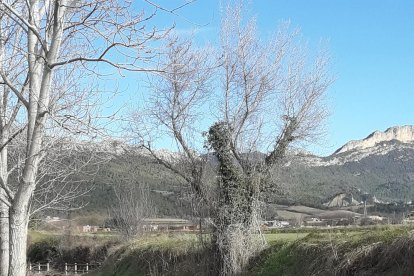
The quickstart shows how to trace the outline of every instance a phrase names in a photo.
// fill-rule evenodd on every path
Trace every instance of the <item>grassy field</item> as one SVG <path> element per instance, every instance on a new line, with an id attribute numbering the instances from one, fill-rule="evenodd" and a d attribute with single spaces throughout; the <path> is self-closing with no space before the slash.
<path id="1" fill-rule="evenodd" d="M 305 237 L 310 233 L 297 232 L 295 233 L 272 233 L 264 234 L 266 240 L 269 244 L 270 245 L 275 243 L 284 242 L 292 242 Z"/>
<path id="2" fill-rule="evenodd" d="M 252 265 L 246 275 L 335 275 L 414 275 L 414 253 L 412 249 L 414 245 L 414 232 L 412 227 L 398 226 L 386 226 L 382 227 L 346 228 L 316 230 L 307 228 L 306 233 L 277 233 L 268 235 L 269 246 Z"/>
<path id="3" fill-rule="evenodd" d="M 391 275 L 414 275 L 414 251 L 414 231 L 412 226 L 376 226 L 372 227 L 310 229 L 284 229 L 264 234 L 269 246 L 258 256 L 252 260 L 244 275 Z M 211 269 L 215 264 L 211 262 L 211 251 L 206 247 L 201 245 L 199 237 L 195 234 L 165 233 L 158 233 L 145 235 L 132 241 L 127 242 L 115 236 L 85 235 L 73 236 L 74 246 L 85 245 L 95 246 L 112 242 L 107 252 L 107 257 L 101 270 L 90 274 L 95 276 L 112 275 L 117 276 L 140 275 L 214 275 Z M 43 232 L 32 232 L 30 236 L 33 244 L 57 237 Z"/>

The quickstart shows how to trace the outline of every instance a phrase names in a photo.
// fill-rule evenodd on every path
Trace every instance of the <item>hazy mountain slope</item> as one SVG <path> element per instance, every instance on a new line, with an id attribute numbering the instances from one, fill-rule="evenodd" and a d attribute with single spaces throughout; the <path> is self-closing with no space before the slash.
<path id="1" fill-rule="evenodd" d="M 279 170 L 279 182 L 287 193 L 286 198 L 304 203 L 320 203 L 337 192 L 351 192 L 356 195 L 366 192 L 373 194 L 379 199 L 385 201 L 408 201 L 414 199 L 414 126 L 390 127 L 383 132 L 376 131 L 369 135 L 365 139 L 352 141 L 344 145 L 331 155 L 326 157 L 321 157 L 309 155 L 287 157 L 287 166 Z"/>
<path id="2" fill-rule="evenodd" d="M 88 184 L 93 185 L 94 189 L 88 198 L 89 204 L 83 211 L 103 210 L 104 211 L 110 209 L 112 204 L 115 199 L 112 187 L 114 185 L 122 185 L 143 186 L 149 189 L 156 213 L 160 216 L 183 216 L 189 213 L 189 200 L 185 200 L 189 192 L 188 187 L 184 185 L 181 179 L 147 156 L 139 154 L 124 154 L 121 156 L 113 158 L 110 162 L 102 166 L 93 183 Z"/>
<path id="3" fill-rule="evenodd" d="M 274 203 L 300 203 L 310 205 L 319 206 L 332 196 L 340 192 L 352 192 L 357 200 L 359 195 L 365 192 L 375 195 L 381 201 L 408 201 L 414 199 L 414 143 L 410 142 L 410 137 L 414 137 L 414 127 L 407 126 L 390 128 L 383 133 L 377 131 L 362 140 L 350 142 L 328 157 L 321 157 L 305 154 L 288 156 L 284 166 L 273 171 L 270 188 L 266 195 L 266 201 Z M 138 151 L 118 151 L 114 159 L 103 167 L 95 180 L 95 189 L 90 198 L 91 203 L 87 209 L 107 209 L 112 199 L 111 184 L 123 182 L 134 184 L 146 184 L 152 191 L 151 196 L 157 206 L 160 215 L 180 216 L 190 213 L 189 189 L 178 177 L 157 163 L 146 154 Z M 174 155 L 165 153 L 168 158 Z"/>
<path id="4" fill-rule="evenodd" d="M 358 193 L 367 192 L 373 194 L 378 198 L 385 201 L 397 201 L 402 200 L 406 201 L 414 199 L 414 149 L 406 146 L 397 141 L 381 143 L 380 147 L 395 147 L 393 149 L 384 154 L 371 154 L 354 161 L 351 159 L 344 163 L 336 165 L 322 165 L 314 166 L 306 164 L 303 159 L 290 162 L 290 165 L 281 169 L 277 175 L 283 190 L 287 191 L 286 199 L 315 204 L 324 202 L 329 197 L 339 192 L 352 192 L 357 195 Z M 338 156 L 332 156 L 324 159 L 325 164 L 328 164 Z M 352 154 L 353 152 L 343 153 L 342 158 L 346 159 L 348 154 Z M 278 183 L 277 177 L 275 177 L 273 182 Z M 377 150 L 372 148 L 373 151 Z"/>

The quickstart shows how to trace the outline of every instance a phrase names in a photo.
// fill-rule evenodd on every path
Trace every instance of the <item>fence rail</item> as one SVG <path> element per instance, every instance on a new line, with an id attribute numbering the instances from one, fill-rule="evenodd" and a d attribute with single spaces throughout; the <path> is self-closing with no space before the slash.
<path id="1" fill-rule="evenodd" d="M 75 263 L 73 264 L 65 263 L 63 271 L 62 269 L 53 269 L 53 271 L 58 271 L 64 274 L 65 275 L 78 274 L 85 274 L 100 267 L 102 263 Z M 28 268 L 29 272 L 34 273 L 48 272 L 52 271 L 51 266 L 49 262 L 45 263 L 32 263 L 28 262 Z"/>

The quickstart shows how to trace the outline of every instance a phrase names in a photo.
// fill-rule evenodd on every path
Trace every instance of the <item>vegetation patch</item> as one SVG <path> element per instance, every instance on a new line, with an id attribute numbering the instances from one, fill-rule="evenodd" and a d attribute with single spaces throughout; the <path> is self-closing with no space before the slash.
<path id="1" fill-rule="evenodd" d="M 241 275 L 340 275 L 414 275 L 414 231 L 411 227 L 389 226 L 387 227 L 373 227 L 326 229 L 297 229 L 293 231 L 281 230 L 264 234 L 269 246 L 252 259 Z M 30 237 L 33 241 L 29 249 L 29 257 L 32 262 L 48 259 L 63 262 L 92 262 L 105 259 L 101 268 L 90 275 L 97 276 L 110 275 L 117 276 L 140 275 L 216 275 L 217 261 L 207 239 L 202 243 L 196 234 L 147 234 L 127 243 L 120 243 L 115 237 L 81 235 L 72 237 L 70 247 L 67 239 L 40 232 L 33 232 Z"/>
<path id="2" fill-rule="evenodd" d="M 387 229 L 349 229 L 345 231 L 326 231 L 310 233 L 306 236 L 295 241 L 281 241 L 270 245 L 249 271 L 248 275 L 372 275 L 412 275 L 414 271 L 414 251 L 414 233 L 410 228 L 398 227 L 391 227 Z"/>
<path id="3" fill-rule="evenodd" d="M 27 253 L 28 261 L 32 263 L 39 263 L 49 262 L 52 268 L 62 270 L 66 263 L 87 263 L 91 264 L 102 263 L 111 253 L 110 249 L 120 243 L 117 238 L 113 237 L 94 235 L 86 235 L 66 236 L 54 235 L 50 233 L 33 231 L 29 234 L 29 245 Z"/>
<path id="4" fill-rule="evenodd" d="M 212 249 L 201 245 L 196 235 L 184 234 L 171 235 L 161 234 L 157 235 L 145 236 L 138 239 L 131 243 L 120 248 L 109 257 L 101 269 L 90 275 L 112 275 L 116 276 L 141 275 L 214 275 L 214 261 L 211 257 Z"/>

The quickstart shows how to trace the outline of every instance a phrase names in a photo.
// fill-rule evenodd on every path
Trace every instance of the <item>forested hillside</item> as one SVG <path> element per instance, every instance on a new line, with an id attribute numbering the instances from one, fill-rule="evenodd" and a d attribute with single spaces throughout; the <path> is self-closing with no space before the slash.
<path id="1" fill-rule="evenodd" d="M 376 196 L 378 200 L 386 202 L 411 201 L 414 197 L 414 149 L 408 144 L 404 144 L 397 141 L 389 141 L 378 146 L 392 149 L 385 153 L 377 154 L 369 154 L 360 159 L 351 160 L 349 156 L 353 158 L 355 151 L 330 156 L 322 158 L 313 156 L 291 156 L 286 159 L 284 165 L 274 169 L 269 185 L 265 187 L 264 200 L 269 203 L 290 204 L 301 204 L 313 206 L 320 206 L 336 193 L 343 192 L 351 192 L 359 200 L 358 196 L 364 193 L 369 193 Z M 183 216 L 190 215 L 190 207 L 191 203 L 189 187 L 176 175 L 148 156 L 138 153 L 121 153 L 102 166 L 95 178 L 94 182 L 86 185 L 93 185 L 94 189 L 86 199 L 90 202 L 85 210 L 97 210 L 104 211 L 108 209 L 113 201 L 113 184 L 133 185 L 148 188 L 158 216 Z M 336 164 L 331 160 L 341 158 L 347 162 Z M 319 163 L 312 163 L 316 157 Z M 214 166 L 215 162 L 211 159 L 210 163 Z"/>

